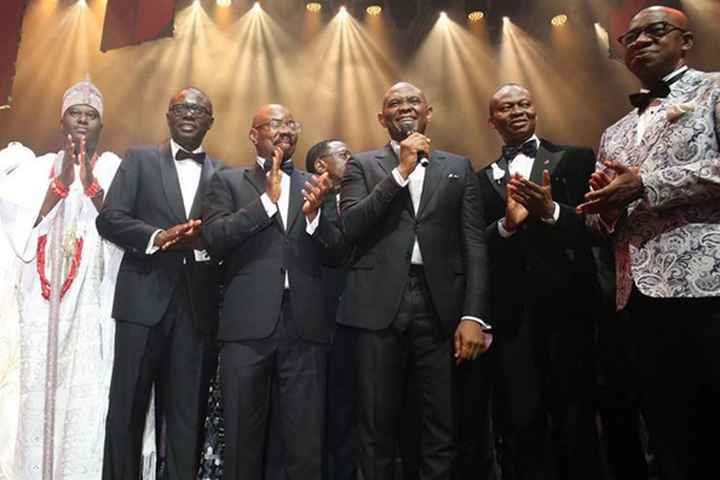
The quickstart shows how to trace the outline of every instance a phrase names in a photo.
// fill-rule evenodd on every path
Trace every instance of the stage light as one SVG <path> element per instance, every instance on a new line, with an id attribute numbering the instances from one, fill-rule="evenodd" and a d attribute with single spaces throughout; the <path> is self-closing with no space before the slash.
<path id="1" fill-rule="evenodd" d="M 88 6 L 86 0 L 78 0 L 78 2 L 77 2 L 80 7 L 87 8 Z"/>
<path id="2" fill-rule="evenodd" d="M 255 2 L 253 6 L 253 11 L 256 13 L 260 13 L 262 10 L 262 8 L 259 2 Z"/>
<path id="3" fill-rule="evenodd" d="M 232 5 L 232 0 L 216 0 L 217 5 L 220 7 L 228 7 Z"/>
<path id="4" fill-rule="evenodd" d="M 341 6 L 338 12 L 338 17 L 342 20 L 346 19 L 349 15 L 349 14 L 345 6 Z"/>
<path id="5" fill-rule="evenodd" d="M 470 21 L 474 23 L 478 22 L 484 18 L 484 12 L 477 10 L 478 11 L 473 11 L 467 14 L 469 15 L 467 16 Z"/>
<path id="6" fill-rule="evenodd" d="M 322 9 L 322 4 L 318 2 L 308 2 L 306 5 L 306 10 L 309 12 L 313 13 L 317 13 L 321 11 Z"/>
<path id="7" fill-rule="evenodd" d="M 510 23 L 510 18 L 507 16 L 503 16 L 502 18 L 503 24 L 507 24 Z"/>
<path id="8" fill-rule="evenodd" d="M 448 19 L 447 13 L 445 11 L 441 11 L 439 15 L 439 19 L 444 21 Z"/>
<path id="9" fill-rule="evenodd" d="M 382 11 L 382 6 L 378 4 L 371 4 L 373 5 L 369 5 L 366 9 L 367 14 L 374 16 L 380 15 Z"/>
<path id="10" fill-rule="evenodd" d="M 564 14 L 560 14 L 555 16 L 551 19 L 551 23 L 553 27 L 559 27 L 563 26 L 567 23 L 568 17 Z"/>

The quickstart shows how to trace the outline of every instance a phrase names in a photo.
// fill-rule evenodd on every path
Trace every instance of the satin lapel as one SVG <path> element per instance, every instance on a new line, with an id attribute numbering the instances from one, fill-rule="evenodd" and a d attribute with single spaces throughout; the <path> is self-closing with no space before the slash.
<path id="1" fill-rule="evenodd" d="M 249 168 L 244 171 L 244 177 L 255 189 L 259 197 L 266 192 L 266 186 L 267 180 L 266 173 L 256 164 L 255 168 Z M 285 231 L 280 217 L 277 213 L 273 218 L 276 226 L 282 231 Z"/>
<path id="2" fill-rule="evenodd" d="M 302 195 L 302 189 L 305 182 L 305 178 L 299 170 L 293 169 L 290 181 L 290 192 L 288 212 L 287 223 L 287 231 L 290 231 L 301 212 L 304 199 Z"/>
<path id="3" fill-rule="evenodd" d="M 564 152 L 561 150 L 554 152 L 552 152 L 546 148 L 545 142 L 541 141 L 538 150 L 532 169 L 531 168 L 530 180 L 538 185 L 543 185 L 543 170 L 549 170 L 551 176 L 561 159 Z"/>
<path id="4" fill-rule="evenodd" d="M 163 189 L 169 206 L 172 212 L 177 218 L 179 223 L 183 223 L 187 221 L 184 205 L 181 192 L 176 168 L 173 160 L 169 143 L 159 146 L 160 165 Z"/>
<path id="5" fill-rule="evenodd" d="M 506 172 L 500 179 L 496 180 L 494 177 L 493 169 L 490 167 L 485 169 L 485 173 L 491 185 L 498 195 L 502 198 L 504 203 L 506 199 L 506 192 L 508 172 L 506 168 L 503 168 L 504 159 L 500 158 L 495 163 Z"/>
<path id="6" fill-rule="evenodd" d="M 214 163 L 210 157 L 207 155 L 202 167 L 200 181 L 194 198 L 190 213 L 190 218 L 194 219 L 199 218 L 202 214 L 202 201 L 206 188 L 209 183 L 212 176 L 215 171 Z"/>
<path id="7" fill-rule="evenodd" d="M 445 161 L 445 156 L 440 153 L 432 152 L 426 169 L 418 211 L 416 217 L 420 218 L 424 213 L 430 200 L 443 181 L 449 181 L 445 174 L 447 165 Z M 416 168 L 424 168 L 420 166 Z"/>

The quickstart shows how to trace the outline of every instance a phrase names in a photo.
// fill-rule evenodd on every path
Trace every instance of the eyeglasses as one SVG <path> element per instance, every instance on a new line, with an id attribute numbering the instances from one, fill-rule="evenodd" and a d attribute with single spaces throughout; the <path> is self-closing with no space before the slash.
<path id="1" fill-rule="evenodd" d="M 345 161 L 349 160 L 352 156 L 352 152 L 348 150 L 343 150 L 335 152 L 330 152 L 320 156 L 317 158 L 323 158 L 331 156 Z"/>
<path id="2" fill-rule="evenodd" d="M 302 130 L 302 124 L 293 120 L 288 121 L 284 121 L 280 119 L 272 119 L 268 121 L 256 125 L 252 128 L 258 129 L 267 126 L 274 130 L 279 130 L 283 125 L 287 127 L 291 132 L 296 133 L 300 133 Z"/>
<path id="3" fill-rule="evenodd" d="M 67 112 L 73 119 L 78 120 L 83 116 L 89 120 L 95 120 L 99 118 L 99 115 L 94 109 L 92 110 L 83 111 L 72 108 L 68 108 Z"/>
<path id="4" fill-rule="evenodd" d="M 201 105 L 195 104 L 190 104 L 184 103 L 182 104 L 175 104 L 169 107 L 169 112 L 176 116 L 181 117 L 186 115 L 189 113 L 194 117 L 210 116 L 212 114 L 208 109 Z"/>
<path id="5" fill-rule="evenodd" d="M 630 30 L 617 38 L 618 42 L 625 47 L 628 47 L 637 41 L 641 34 L 644 34 L 648 37 L 654 40 L 658 40 L 673 31 L 687 32 L 687 30 L 677 27 L 665 21 L 661 21 L 659 22 L 654 22 L 647 25 Z"/>

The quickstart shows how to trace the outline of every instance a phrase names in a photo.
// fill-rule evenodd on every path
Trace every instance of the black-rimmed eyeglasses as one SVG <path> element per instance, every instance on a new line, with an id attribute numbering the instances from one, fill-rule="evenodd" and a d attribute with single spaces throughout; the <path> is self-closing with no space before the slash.
<path id="1" fill-rule="evenodd" d="M 626 48 L 636 42 L 640 35 L 644 34 L 648 37 L 654 40 L 658 40 L 671 32 L 676 30 L 684 33 L 688 31 L 664 21 L 657 22 L 654 22 L 644 26 L 632 29 L 617 38 L 618 42 Z"/>

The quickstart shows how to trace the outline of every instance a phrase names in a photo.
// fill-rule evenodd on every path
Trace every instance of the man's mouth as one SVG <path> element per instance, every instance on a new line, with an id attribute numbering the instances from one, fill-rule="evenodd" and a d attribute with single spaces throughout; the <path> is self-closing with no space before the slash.
<path id="1" fill-rule="evenodd" d="M 183 122 L 179 124 L 178 128 L 183 132 L 189 133 L 192 132 L 196 130 L 196 126 L 194 123 L 190 122 Z"/>
<path id="2" fill-rule="evenodd" d="M 517 119 L 510 121 L 510 125 L 513 127 L 521 127 L 525 126 L 528 122 L 528 120 L 523 118 L 519 119 Z"/>
<path id="3" fill-rule="evenodd" d="M 273 144 L 282 148 L 286 148 L 291 146 L 293 144 L 293 140 L 291 136 L 287 135 L 280 135 Z"/>

